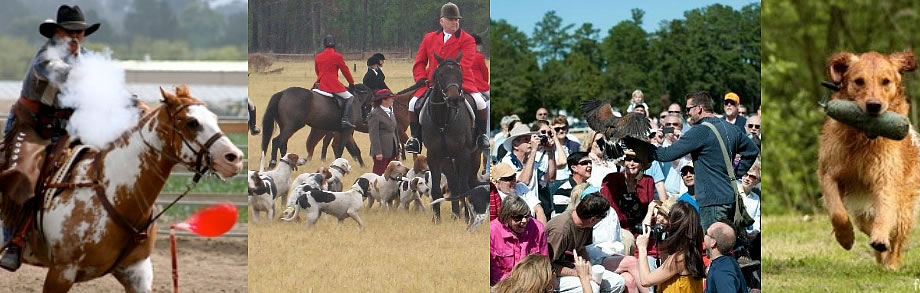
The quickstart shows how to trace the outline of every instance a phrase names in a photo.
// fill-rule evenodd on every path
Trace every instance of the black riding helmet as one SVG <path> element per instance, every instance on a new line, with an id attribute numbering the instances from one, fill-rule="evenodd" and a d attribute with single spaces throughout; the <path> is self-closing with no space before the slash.
<path id="1" fill-rule="evenodd" d="M 323 42 L 324 47 L 329 48 L 334 48 L 336 44 L 335 45 L 335 41 L 332 35 L 331 34 L 324 37 Z"/>

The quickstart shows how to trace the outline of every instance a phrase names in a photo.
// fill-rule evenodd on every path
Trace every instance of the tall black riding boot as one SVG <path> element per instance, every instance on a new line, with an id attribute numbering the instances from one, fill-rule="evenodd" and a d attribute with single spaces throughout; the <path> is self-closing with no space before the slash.
<path id="1" fill-rule="evenodd" d="M 475 127 L 474 140 L 477 144 L 477 147 L 481 150 L 488 150 L 490 147 L 489 139 L 487 135 L 488 127 L 488 109 L 481 110 L 477 110 L 476 113 Z"/>
<path id="2" fill-rule="evenodd" d="M 421 152 L 421 146 L 420 137 L 421 127 L 419 121 L 418 112 L 412 112 L 412 119 L 410 122 L 410 132 L 412 137 L 406 142 L 405 151 L 409 153 L 418 154 Z"/>
<path id="3" fill-rule="evenodd" d="M 352 102 L 353 98 L 350 98 L 343 101 L 344 103 L 344 107 L 341 122 L 341 128 L 344 129 L 348 129 L 356 127 L 350 122 L 351 118 L 352 106 Z"/>
<path id="4" fill-rule="evenodd" d="M 256 126 L 256 112 L 254 108 L 255 107 L 248 107 L 249 117 L 249 119 L 248 124 L 251 135 L 256 135 L 260 134 L 261 130 Z"/>

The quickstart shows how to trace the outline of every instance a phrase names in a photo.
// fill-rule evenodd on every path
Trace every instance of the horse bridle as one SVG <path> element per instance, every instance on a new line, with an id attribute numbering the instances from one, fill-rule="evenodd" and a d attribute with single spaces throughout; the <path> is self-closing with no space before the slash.
<path id="1" fill-rule="evenodd" d="M 171 112 L 167 111 L 167 116 L 172 123 L 166 125 L 171 128 L 173 138 L 178 135 L 184 145 L 190 149 L 196 156 L 196 160 L 194 164 L 187 162 L 180 158 L 153 146 L 148 142 L 141 131 L 142 140 L 148 147 L 160 154 L 174 161 L 191 167 L 195 173 L 193 181 L 196 185 L 202 176 L 208 172 L 213 170 L 211 167 L 211 158 L 209 149 L 219 139 L 226 136 L 223 132 L 218 132 L 213 135 L 203 144 L 194 140 L 190 140 L 183 135 L 175 124 L 179 121 L 174 118 L 180 112 L 193 105 L 204 105 L 204 103 L 197 102 L 180 105 L 175 111 Z M 156 112 L 160 111 L 163 108 L 158 108 L 146 118 L 153 117 Z M 197 150 L 192 145 L 192 143 L 198 145 L 199 149 Z"/>
<path id="2" fill-rule="evenodd" d="M 450 83 L 445 86 L 441 82 L 440 77 L 435 83 L 438 89 L 441 93 L 443 97 L 448 98 L 446 91 L 451 87 L 457 87 L 459 91 L 461 96 L 463 95 L 462 78 L 459 83 Z M 454 59 L 446 59 L 442 62 L 440 62 L 435 70 L 434 76 L 439 76 L 442 70 L 442 66 L 451 65 L 455 65 L 462 70 L 460 63 Z"/>

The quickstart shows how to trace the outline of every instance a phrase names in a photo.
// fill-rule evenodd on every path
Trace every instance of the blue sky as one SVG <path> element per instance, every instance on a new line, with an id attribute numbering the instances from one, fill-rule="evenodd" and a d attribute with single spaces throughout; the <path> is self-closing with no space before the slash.
<path id="1" fill-rule="evenodd" d="M 554 1 L 550 0 L 534 0 L 530 1 L 514 0 L 496 0 L 491 2 L 490 17 L 495 20 L 502 19 L 515 26 L 522 32 L 531 35 L 536 23 L 541 20 L 547 11 L 554 10 L 562 19 L 564 25 L 575 23 L 572 32 L 583 23 L 588 22 L 592 23 L 595 29 L 600 29 L 600 38 L 607 36 L 607 30 L 621 21 L 631 19 L 631 10 L 636 7 L 645 11 L 642 27 L 648 32 L 658 31 L 660 21 L 682 18 L 685 11 L 719 3 L 739 9 L 748 4 L 759 2 L 748 0 L 712 1 L 707 0 L 691 1 L 684 0 L 640 1 L 607 0 L 601 1 L 571 0 Z"/>

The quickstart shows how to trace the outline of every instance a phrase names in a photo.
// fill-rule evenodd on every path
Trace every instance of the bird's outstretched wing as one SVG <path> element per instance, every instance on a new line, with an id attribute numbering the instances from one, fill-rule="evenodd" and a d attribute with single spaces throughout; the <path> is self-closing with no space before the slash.
<path id="1" fill-rule="evenodd" d="M 605 132 L 608 126 L 616 123 L 619 118 L 613 114 L 613 110 L 609 104 L 594 100 L 587 100 L 582 102 L 580 106 L 583 116 L 591 129 L 598 132 Z"/>

